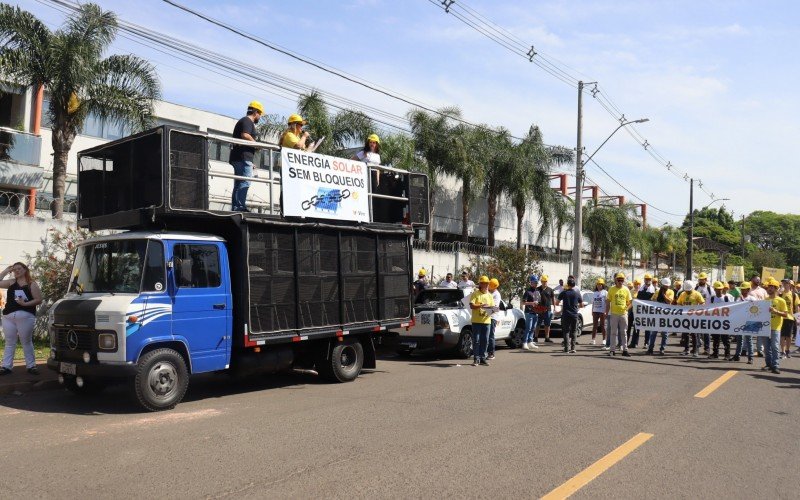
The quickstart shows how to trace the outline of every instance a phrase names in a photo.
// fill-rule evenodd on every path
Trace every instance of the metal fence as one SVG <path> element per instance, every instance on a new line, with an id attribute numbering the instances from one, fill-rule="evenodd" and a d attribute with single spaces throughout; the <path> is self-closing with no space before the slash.
<path id="1" fill-rule="evenodd" d="M 51 218 L 54 201 L 52 195 L 39 193 L 33 195 L 24 192 L 4 190 L 0 190 L 0 214 L 24 217 Z M 75 220 L 77 211 L 77 199 L 72 199 L 68 198 L 64 200 L 63 213 L 64 220 Z"/>

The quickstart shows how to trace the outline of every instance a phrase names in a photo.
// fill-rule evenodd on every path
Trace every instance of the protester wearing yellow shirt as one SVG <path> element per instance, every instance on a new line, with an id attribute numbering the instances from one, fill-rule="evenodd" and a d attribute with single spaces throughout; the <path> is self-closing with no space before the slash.
<path id="1" fill-rule="evenodd" d="M 469 300 L 472 317 L 473 358 L 474 358 L 473 366 L 483 365 L 488 366 L 487 355 L 488 336 L 492 313 L 496 312 L 496 308 L 493 296 L 488 290 L 490 279 L 486 276 L 481 276 L 478 284 L 479 288 L 472 293 Z"/>
<path id="2" fill-rule="evenodd" d="M 660 288 L 655 293 L 651 299 L 652 301 L 666 305 L 674 303 L 674 291 L 670 288 L 672 284 L 670 278 L 663 278 L 660 283 Z M 647 355 L 654 355 L 654 349 L 657 332 L 653 331 L 648 340 L 648 346 Z M 667 345 L 668 335 L 666 332 L 661 332 L 661 342 L 659 351 L 659 355 L 664 355 L 666 346 Z"/>
<path id="3" fill-rule="evenodd" d="M 789 316 L 787 304 L 785 300 L 777 295 L 780 283 L 771 277 L 766 280 L 765 285 L 769 300 L 771 301 L 770 311 L 771 315 L 769 340 L 765 346 L 764 353 L 766 365 L 761 370 L 769 370 L 775 374 L 780 374 L 779 366 L 780 362 L 779 356 L 780 344 L 780 333 L 784 319 Z"/>
<path id="4" fill-rule="evenodd" d="M 788 279 L 781 280 L 782 285 L 781 296 L 787 304 L 787 311 L 789 314 L 789 319 L 783 322 L 781 330 L 780 349 L 782 357 L 787 358 L 791 357 L 790 351 L 791 347 L 791 339 L 796 329 L 797 324 L 792 317 L 797 310 L 798 304 L 798 295 L 794 291 L 793 283 Z"/>
<path id="5" fill-rule="evenodd" d="M 621 345 L 623 350 L 622 356 L 631 356 L 628 352 L 627 335 L 627 313 L 631 306 L 632 302 L 632 296 L 630 290 L 624 285 L 625 277 L 623 273 L 617 273 L 615 276 L 615 285 L 609 288 L 608 292 L 606 308 L 606 314 L 609 319 L 609 344 L 610 350 L 609 355 L 614 357 L 617 344 Z"/>
<path id="6" fill-rule="evenodd" d="M 678 298 L 676 302 L 677 305 L 702 305 L 705 303 L 705 299 L 703 295 L 695 289 L 694 283 L 687 279 L 683 284 L 683 292 Z M 692 357 L 699 357 L 699 334 L 688 332 L 684 349 L 681 355 L 689 355 L 690 351 Z"/>
<path id="7" fill-rule="evenodd" d="M 280 139 L 280 145 L 287 148 L 305 150 L 307 146 L 306 142 L 309 138 L 309 134 L 307 131 L 303 131 L 302 127 L 308 122 L 299 115 L 293 113 L 288 120 L 288 128 L 283 133 Z"/>

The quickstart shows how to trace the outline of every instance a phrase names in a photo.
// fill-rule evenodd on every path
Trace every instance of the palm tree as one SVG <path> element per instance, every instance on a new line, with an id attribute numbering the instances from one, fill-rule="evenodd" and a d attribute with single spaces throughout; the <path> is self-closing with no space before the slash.
<path id="1" fill-rule="evenodd" d="M 317 153 L 342 157 L 347 149 L 363 145 L 367 136 L 375 131 L 374 121 L 361 112 L 344 110 L 331 114 L 321 95 L 317 91 L 313 91 L 309 94 L 304 94 L 299 97 L 297 105 L 299 114 L 308 121 L 309 132 L 315 140 L 326 137 L 316 151 Z M 269 115 L 258 131 L 260 137 L 270 134 L 279 135 L 287 128 L 287 118 L 276 115 Z"/>
<path id="2" fill-rule="evenodd" d="M 585 222 L 583 228 L 583 232 L 590 242 L 592 258 L 619 258 L 630 255 L 631 250 L 637 246 L 637 233 L 638 229 L 634 220 L 635 209 L 633 205 L 614 206 L 602 205 L 589 205 L 583 207 L 584 217 Z"/>
<path id="3" fill-rule="evenodd" d="M 517 162 L 515 149 L 508 130 L 501 128 L 495 131 L 489 130 L 483 130 L 480 136 L 482 141 L 485 141 L 482 149 L 483 157 L 487 198 L 487 246 L 495 246 L 495 226 L 498 207 L 498 201 L 501 195 L 509 192 L 513 178 L 514 166 Z"/>
<path id="4" fill-rule="evenodd" d="M 411 109 L 407 115 L 411 127 L 414 150 L 417 158 L 421 159 L 420 168 L 429 176 L 430 218 L 431 223 L 427 234 L 428 248 L 432 248 L 433 228 L 433 219 L 437 195 L 440 188 L 438 178 L 443 175 L 454 175 L 456 171 L 455 165 L 458 160 L 457 152 L 449 147 L 449 141 L 445 139 L 454 135 L 455 121 L 461 117 L 461 111 L 456 107 L 447 107 L 439 109 L 436 113 L 430 113 L 420 109 Z"/>
<path id="5" fill-rule="evenodd" d="M 491 134 L 485 125 L 476 127 L 459 124 L 454 129 L 446 141 L 447 145 L 451 148 L 456 160 L 452 165 L 454 169 L 454 175 L 462 181 L 462 242 L 469 243 L 469 230 L 468 225 L 471 206 L 477 193 L 482 192 L 486 176 L 485 164 L 490 153 L 491 144 L 490 139 Z"/>
<path id="6" fill-rule="evenodd" d="M 87 116 L 91 114 L 108 121 L 131 124 L 135 131 L 148 128 L 153 116 L 153 102 L 160 97 L 160 85 L 154 68 L 149 62 L 132 55 L 103 55 L 114 39 L 117 31 L 117 20 L 113 13 L 103 11 L 99 6 L 90 3 L 81 5 L 60 30 L 52 31 L 29 12 L 0 3 L 0 72 L 6 80 L 23 86 L 44 87 L 49 95 L 49 115 L 52 123 L 53 169 L 53 197 L 52 214 L 54 218 L 62 218 L 68 156 L 74 141 Z"/>

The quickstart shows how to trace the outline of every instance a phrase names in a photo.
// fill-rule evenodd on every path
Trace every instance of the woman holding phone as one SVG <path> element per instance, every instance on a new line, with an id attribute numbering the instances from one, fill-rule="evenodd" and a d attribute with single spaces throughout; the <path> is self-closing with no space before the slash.
<path id="1" fill-rule="evenodd" d="M 0 279 L 12 273 L 14 278 L 0 281 L 0 288 L 7 288 L 6 304 L 3 310 L 2 322 L 5 339 L 5 350 L 0 371 L 0 375 L 7 375 L 11 373 L 16 345 L 18 337 L 23 349 L 27 370 L 30 374 L 40 375 L 36 366 L 33 342 L 33 333 L 36 316 L 36 308 L 42 301 L 41 289 L 32 279 L 29 268 L 19 261 L 3 270 Z"/>

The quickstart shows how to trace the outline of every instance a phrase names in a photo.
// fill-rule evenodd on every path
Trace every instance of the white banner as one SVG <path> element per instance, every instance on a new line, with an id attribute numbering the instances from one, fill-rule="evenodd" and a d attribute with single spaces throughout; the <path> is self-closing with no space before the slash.
<path id="1" fill-rule="evenodd" d="M 718 303 L 695 306 L 685 306 L 664 304 L 650 301 L 633 300 L 634 327 L 650 331 L 673 333 L 685 333 L 769 336 L 770 330 L 770 309 L 771 304 L 769 300 Z"/>
<path id="2" fill-rule="evenodd" d="M 364 162 L 355 161 L 291 149 L 283 148 L 281 154 L 282 162 L 281 166 L 283 214 L 289 216 L 369 222 L 368 168 Z"/>

